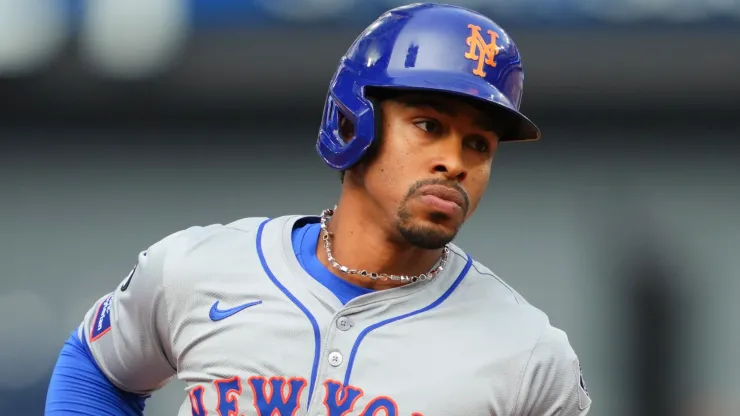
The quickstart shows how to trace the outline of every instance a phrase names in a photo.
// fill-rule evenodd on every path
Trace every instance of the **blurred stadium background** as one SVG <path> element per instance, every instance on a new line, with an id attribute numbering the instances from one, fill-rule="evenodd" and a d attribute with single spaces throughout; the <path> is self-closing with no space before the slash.
<path id="1" fill-rule="evenodd" d="M 340 186 L 336 175 L 322 165 L 313 149 L 328 81 L 339 58 L 360 30 L 386 9 L 406 2 L 391 0 L 0 0 L 0 408 L 3 414 L 42 415 L 48 378 L 62 343 L 95 299 L 116 287 L 143 248 L 173 231 L 195 224 L 224 223 L 244 216 L 316 213 L 333 203 Z M 451 2 L 483 11 L 507 28 L 523 52 L 526 75 L 524 111 L 542 126 L 543 141 L 502 147 L 496 162 L 487 200 L 458 240 L 566 330 L 580 357 L 594 402 L 592 416 L 740 415 L 740 278 L 740 126 L 740 0 L 460 0 Z M 183 396 L 182 383 L 174 382 L 150 400 L 146 415 L 174 415 Z"/>

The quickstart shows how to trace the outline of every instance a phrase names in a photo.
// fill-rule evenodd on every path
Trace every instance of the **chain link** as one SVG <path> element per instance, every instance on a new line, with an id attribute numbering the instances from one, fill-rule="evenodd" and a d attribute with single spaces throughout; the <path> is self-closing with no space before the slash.
<path id="1" fill-rule="evenodd" d="M 415 276 L 396 275 L 383 273 L 369 272 L 365 270 L 356 270 L 340 264 L 334 259 L 331 248 L 331 232 L 328 231 L 327 223 L 334 213 L 334 209 L 325 209 L 321 215 L 321 224 L 323 245 L 330 263 L 334 268 L 343 273 L 353 275 L 358 275 L 364 277 L 368 277 L 374 280 L 380 280 L 385 281 L 387 280 L 405 282 L 412 282 L 430 280 L 443 271 L 446 266 L 449 256 L 449 247 L 445 246 L 440 260 L 438 266 L 429 272 Z"/>

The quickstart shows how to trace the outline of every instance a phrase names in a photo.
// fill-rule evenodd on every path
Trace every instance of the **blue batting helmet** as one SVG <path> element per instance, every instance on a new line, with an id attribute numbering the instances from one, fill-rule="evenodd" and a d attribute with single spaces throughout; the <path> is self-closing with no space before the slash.
<path id="1" fill-rule="evenodd" d="M 396 8 L 386 12 L 360 34 L 343 57 L 331 81 L 316 148 L 329 167 L 340 170 L 348 169 L 360 160 L 375 139 L 376 127 L 375 109 L 366 94 L 368 88 L 384 88 L 422 90 L 450 93 L 472 98 L 487 105 L 493 114 L 508 113 L 516 124 L 509 134 L 501 137 L 501 141 L 539 140 L 540 131 L 531 121 L 519 112 L 523 88 L 523 71 L 519 52 L 513 41 L 503 29 L 490 19 L 476 12 L 457 6 L 428 3 L 420 3 Z M 340 114 L 353 123 L 355 136 L 348 144 L 339 132 Z"/>

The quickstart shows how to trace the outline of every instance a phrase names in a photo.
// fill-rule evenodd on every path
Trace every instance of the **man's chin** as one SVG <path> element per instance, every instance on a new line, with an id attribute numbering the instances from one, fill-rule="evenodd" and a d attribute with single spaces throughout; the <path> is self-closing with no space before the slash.
<path id="1" fill-rule="evenodd" d="M 431 250 L 442 248 L 453 240 L 456 236 L 458 231 L 458 227 L 451 227 L 448 221 L 442 224 L 430 221 L 425 221 L 420 224 L 399 224 L 398 230 L 405 240 L 413 246 L 424 249 Z"/>

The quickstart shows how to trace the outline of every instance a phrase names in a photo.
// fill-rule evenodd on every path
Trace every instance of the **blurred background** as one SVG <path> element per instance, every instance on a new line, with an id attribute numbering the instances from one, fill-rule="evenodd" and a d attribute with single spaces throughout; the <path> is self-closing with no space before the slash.
<path id="1" fill-rule="evenodd" d="M 48 379 L 63 342 L 95 299 L 114 289 L 132 267 L 139 251 L 170 233 L 189 226 L 229 222 L 241 217 L 316 212 L 333 204 L 339 191 L 338 175 L 325 167 L 313 151 L 326 90 L 337 61 L 357 34 L 385 10 L 407 2 L 391 0 L 0 0 L 0 375 L 0 406 L 5 414 L 42 415 Z M 449 0 L 486 13 L 508 29 L 523 53 L 526 76 L 523 111 L 541 125 L 544 135 L 542 142 L 501 146 L 486 199 L 457 242 L 500 275 L 567 332 L 580 357 L 597 416 L 740 415 L 740 249 L 740 125 L 740 0 Z M 183 397 L 183 384 L 175 381 L 149 401 L 146 415 L 174 415 Z"/>

